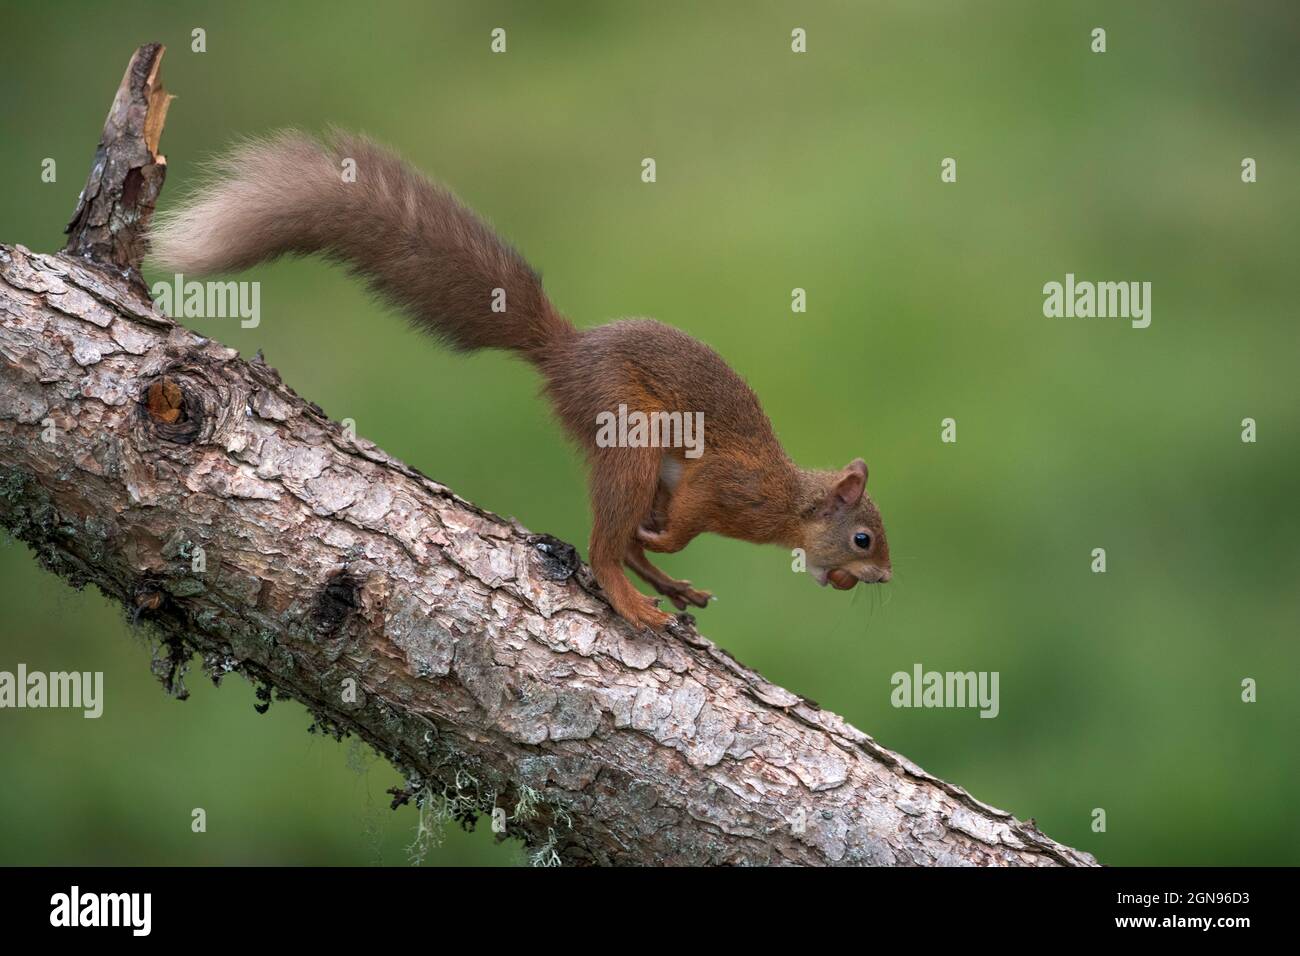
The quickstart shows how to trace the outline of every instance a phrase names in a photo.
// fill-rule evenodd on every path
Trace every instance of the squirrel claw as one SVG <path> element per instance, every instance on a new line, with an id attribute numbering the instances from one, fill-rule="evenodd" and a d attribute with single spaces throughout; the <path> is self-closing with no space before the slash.
<path id="1" fill-rule="evenodd" d="M 680 611 L 686 611 L 688 604 L 700 608 L 706 607 L 713 598 L 712 593 L 693 588 L 690 581 L 680 580 L 669 580 L 660 589 L 661 593 Z"/>
<path id="2" fill-rule="evenodd" d="M 714 596 L 709 592 L 695 589 L 688 586 L 686 590 L 682 592 L 682 596 L 687 603 L 699 608 L 706 608 Z"/>
<path id="3" fill-rule="evenodd" d="M 643 602 L 625 614 L 620 611 L 621 615 L 636 627 L 653 631 L 660 630 L 673 619 L 672 615 L 661 610 L 658 605 L 658 599 L 642 595 Z"/>

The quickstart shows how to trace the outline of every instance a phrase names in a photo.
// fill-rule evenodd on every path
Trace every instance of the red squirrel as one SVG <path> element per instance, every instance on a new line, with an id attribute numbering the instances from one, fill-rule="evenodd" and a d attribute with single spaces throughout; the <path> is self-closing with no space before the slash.
<path id="1" fill-rule="evenodd" d="M 868 468 L 860 457 L 837 471 L 804 470 L 789 460 L 752 390 L 713 350 L 676 328 L 648 319 L 627 319 L 579 330 L 548 301 L 539 276 L 517 252 L 445 188 L 433 183 L 392 153 L 363 137 L 335 132 L 322 141 L 293 131 L 238 146 L 216 165 L 216 176 L 176 210 L 158 218 L 151 232 L 151 261 L 165 271 L 196 275 L 239 270 L 284 254 L 320 253 L 366 280 L 376 295 L 401 309 L 420 328 L 459 352 L 490 348 L 512 351 L 537 367 L 555 414 L 588 459 L 593 523 L 588 556 L 593 573 L 614 610 L 633 625 L 661 628 L 672 618 L 632 585 L 622 570 L 625 564 L 679 609 L 706 606 L 712 595 L 659 571 L 644 552 L 676 553 L 703 531 L 804 551 L 807 569 L 820 584 L 848 590 L 858 583 L 887 582 L 892 572 L 881 516 L 865 490 Z M 703 448 L 611 447 L 597 439 L 598 423 L 622 407 L 650 415 L 658 411 L 703 417 Z"/>

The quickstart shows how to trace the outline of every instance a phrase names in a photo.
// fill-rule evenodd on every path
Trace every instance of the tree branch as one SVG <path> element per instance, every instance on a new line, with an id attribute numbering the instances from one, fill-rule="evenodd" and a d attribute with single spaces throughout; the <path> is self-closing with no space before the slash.
<path id="1" fill-rule="evenodd" d="M 480 509 L 338 425 L 282 383 L 276 370 L 177 325 L 152 307 L 138 278 L 142 233 L 165 170 L 156 150 L 166 99 L 157 80 L 160 45 L 138 50 L 118 93 L 64 253 L 49 256 L 0 245 L 0 521 L 50 569 L 78 587 L 93 584 L 151 626 L 157 641 L 154 668 L 169 691 L 184 697 L 183 674 L 193 652 L 214 681 L 231 671 L 304 702 L 328 731 L 360 735 L 407 778 L 396 798 L 463 821 L 500 807 L 509 833 L 523 838 L 538 862 L 613 864 L 879 864 L 1096 865 L 1094 860 L 927 773 L 826 710 L 764 680 L 682 622 L 670 634 L 638 635 L 613 615 L 572 547 Z"/>
<path id="2" fill-rule="evenodd" d="M 74 214 L 65 231 L 70 235 L 64 252 L 120 270 L 126 280 L 143 285 L 139 270 L 149 221 L 165 179 L 166 159 L 157 151 L 171 96 L 165 92 L 158 76 L 165 48 L 158 42 L 141 46 L 132 57 L 109 112 L 85 187 L 81 192 Z"/>

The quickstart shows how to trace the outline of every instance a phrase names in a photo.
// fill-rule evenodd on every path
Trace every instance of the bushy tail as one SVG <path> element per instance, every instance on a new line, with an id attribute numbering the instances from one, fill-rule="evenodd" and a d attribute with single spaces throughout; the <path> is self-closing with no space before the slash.
<path id="1" fill-rule="evenodd" d="M 333 133 L 323 142 L 293 130 L 238 146 L 216 162 L 212 179 L 178 209 L 157 216 L 151 232 L 151 263 L 168 272 L 198 275 L 242 269 L 287 253 L 319 253 L 345 264 L 377 293 L 406 312 L 416 324 L 458 350 L 493 348 L 515 350 L 537 361 L 548 347 L 575 334 L 574 328 L 548 303 L 538 273 L 513 249 L 443 187 L 434 184 L 390 152 L 360 136 Z"/>

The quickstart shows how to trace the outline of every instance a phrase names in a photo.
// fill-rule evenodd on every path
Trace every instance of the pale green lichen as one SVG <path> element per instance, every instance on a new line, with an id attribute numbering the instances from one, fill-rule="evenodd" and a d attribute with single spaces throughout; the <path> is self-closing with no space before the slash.
<path id="1" fill-rule="evenodd" d="M 436 794 L 427 783 L 414 797 L 417 808 L 417 827 L 415 837 L 406 850 L 412 866 L 421 866 L 429 850 L 442 845 L 445 825 L 452 822 L 471 827 L 478 814 L 493 803 L 496 794 L 486 796 L 482 793 L 479 780 L 463 768 L 457 768 L 451 786 L 445 786 Z"/>
<path id="2" fill-rule="evenodd" d="M 545 800 L 540 792 L 525 784 L 519 787 L 519 798 L 509 819 L 522 822 L 536 817 L 539 812 L 538 806 Z"/>
<path id="3" fill-rule="evenodd" d="M 538 867 L 556 867 L 561 866 L 562 862 L 555 848 L 557 840 L 554 828 L 547 827 L 547 840 L 530 855 L 529 860 L 531 866 Z"/>

